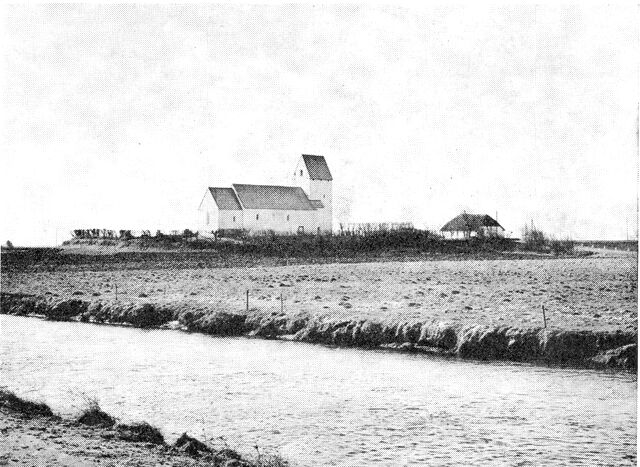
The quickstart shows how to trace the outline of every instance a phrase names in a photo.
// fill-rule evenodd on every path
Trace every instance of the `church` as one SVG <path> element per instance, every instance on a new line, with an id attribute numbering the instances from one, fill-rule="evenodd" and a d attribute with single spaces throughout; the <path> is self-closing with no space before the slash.
<path id="1" fill-rule="evenodd" d="M 280 234 L 313 233 L 330 233 L 332 229 L 332 176 L 324 156 L 303 154 L 298 160 L 291 179 L 292 186 L 233 184 L 229 187 L 208 187 L 199 207 L 199 232 L 204 234 L 209 233 L 231 231 L 245 231 L 251 234 L 274 232 Z"/>

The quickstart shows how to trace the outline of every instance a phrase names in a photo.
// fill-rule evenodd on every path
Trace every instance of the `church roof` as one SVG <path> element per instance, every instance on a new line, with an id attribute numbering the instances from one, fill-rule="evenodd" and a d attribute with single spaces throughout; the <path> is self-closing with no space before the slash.
<path id="1" fill-rule="evenodd" d="M 302 156 L 308 172 L 309 176 L 312 180 L 324 180 L 331 181 L 332 177 L 325 159 L 323 156 L 313 155 L 309 155 L 303 154 Z"/>
<path id="2" fill-rule="evenodd" d="M 240 184 L 232 184 L 233 188 L 237 194 L 243 208 L 248 209 L 265 209 L 288 210 L 315 210 L 314 206 L 311 202 L 302 188 L 289 186 L 256 185 Z"/>
<path id="3" fill-rule="evenodd" d="M 219 210 L 241 210 L 242 208 L 235 193 L 233 189 L 231 188 L 210 187 L 209 190 Z"/>
<path id="4" fill-rule="evenodd" d="M 441 229 L 441 231 L 474 231 L 482 227 L 502 227 L 497 221 L 490 216 L 485 214 L 472 214 L 462 213 L 445 224 Z"/>
<path id="5" fill-rule="evenodd" d="M 324 208 L 322 201 L 318 200 L 309 200 L 313 207 L 317 209 L 321 209 Z"/>

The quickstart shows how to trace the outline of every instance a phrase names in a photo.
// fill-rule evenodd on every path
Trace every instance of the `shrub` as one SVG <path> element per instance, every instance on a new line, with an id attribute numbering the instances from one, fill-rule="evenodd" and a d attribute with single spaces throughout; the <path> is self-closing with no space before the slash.
<path id="1" fill-rule="evenodd" d="M 522 235 L 525 249 L 532 251 L 546 251 L 548 243 L 548 239 L 544 232 L 534 227 L 529 227 L 525 225 L 522 232 Z"/>
<path id="2" fill-rule="evenodd" d="M 553 239 L 551 240 L 549 245 L 552 252 L 557 256 L 563 254 L 569 254 L 573 252 L 576 243 L 572 240 L 567 238 L 563 240 Z"/>
<path id="3" fill-rule="evenodd" d="M 9 240 L 7 240 L 6 243 L 6 248 L 9 249 L 13 249 L 14 247 L 11 241 Z"/>

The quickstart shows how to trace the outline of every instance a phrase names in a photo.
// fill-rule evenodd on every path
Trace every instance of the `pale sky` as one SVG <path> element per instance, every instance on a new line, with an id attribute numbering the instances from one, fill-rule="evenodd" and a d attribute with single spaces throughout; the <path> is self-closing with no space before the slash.
<path id="1" fill-rule="evenodd" d="M 66 5 L 4 6 L 2 30 L 2 210 L 0 240 L 20 245 L 51 245 L 66 238 L 72 228 L 184 229 L 196 227 L 196 209 L 207 187 L 244 183 L 286 184 L 300 153 L 325 155 L 334 178 L 334 222 L 412 221 L 417 226 L 437 229 L 461 211 L 496 215 L 507 231 L 518 237 L 523 224 L 531 221 L 551 234 L 579 239 L 623 239 L 637 230 L 639 8 L 634 5 L 535 5 L 401 8 L 397 6 L 301 5 L 242 6 L 224 5 Z"/>

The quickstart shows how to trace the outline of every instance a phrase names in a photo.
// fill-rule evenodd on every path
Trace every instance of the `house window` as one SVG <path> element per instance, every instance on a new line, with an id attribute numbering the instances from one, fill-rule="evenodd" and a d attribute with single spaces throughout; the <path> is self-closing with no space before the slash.
<path id="1" fill-rule="evenodd" d="M 303 170 L 300 170 L 300 176 L 304 175 L 303 174 Z"/>
<path id="2" fill-rule="evenodd" d="M 259 214 L 256 214 L 256 220 L 259 220 Z"/>

